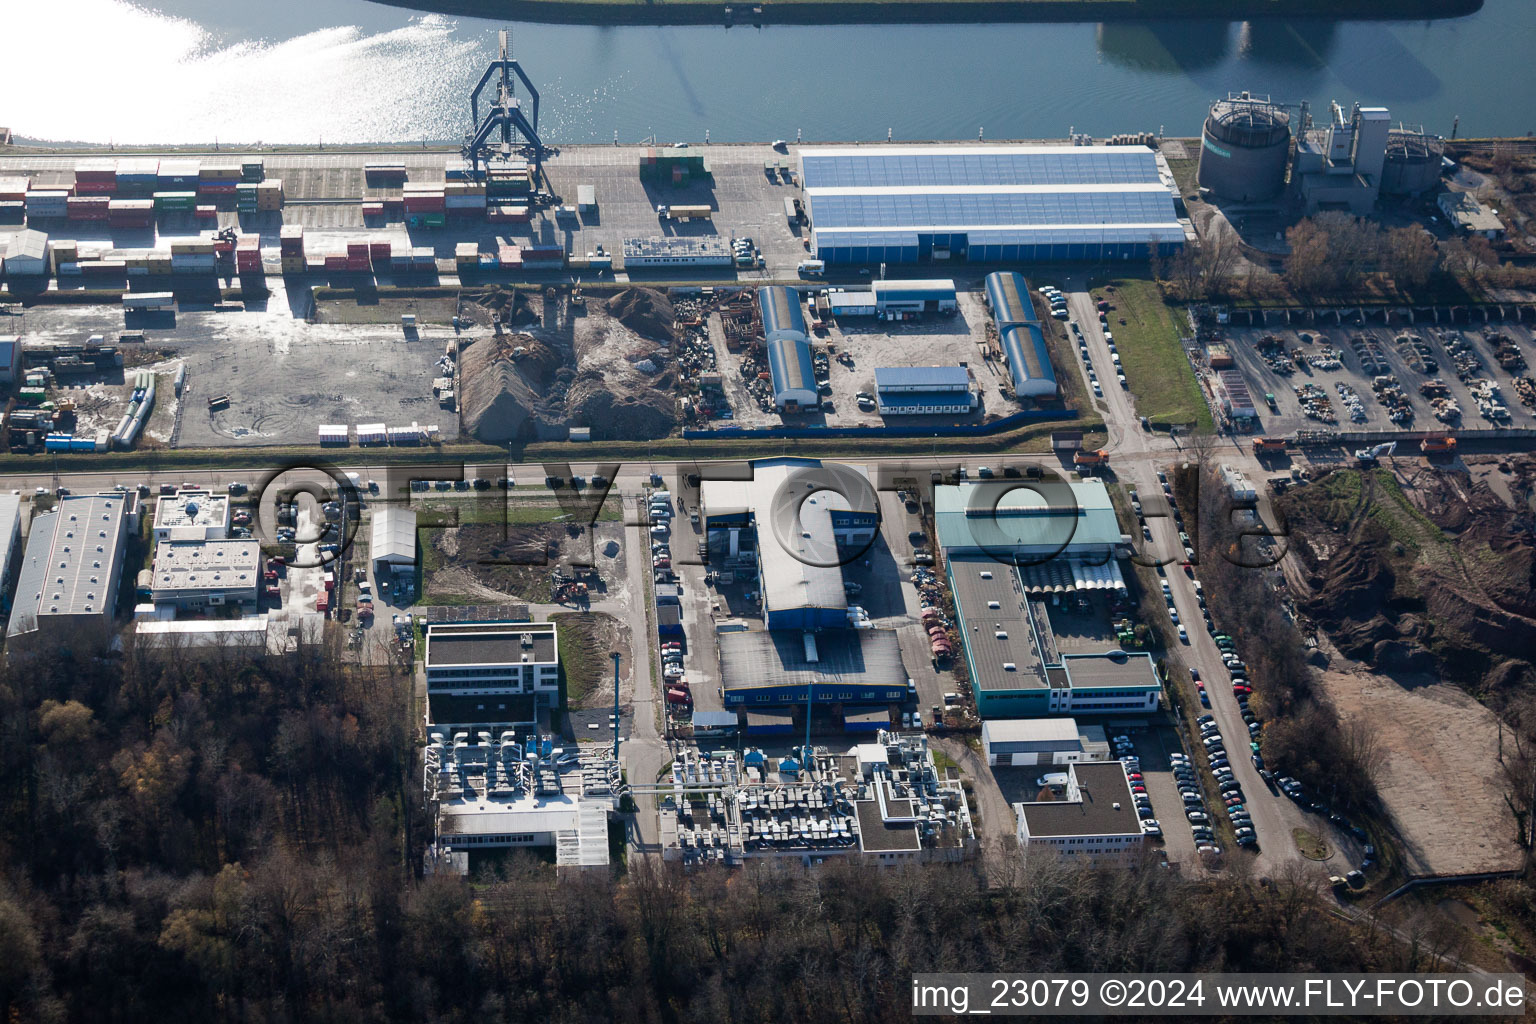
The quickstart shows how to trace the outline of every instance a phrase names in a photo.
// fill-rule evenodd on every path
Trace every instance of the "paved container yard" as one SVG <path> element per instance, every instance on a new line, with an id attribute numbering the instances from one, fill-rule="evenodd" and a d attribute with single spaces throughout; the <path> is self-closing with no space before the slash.
<path id="1" fill-rule="evenodd" d="M 1259 327 L 1226 329 L 1226 344 L 1259 409 L 1262 433 L 1273 435 L 1319 429 L 1383 431 L 1536 426 L 1533 410 L 1520 402 L 1512 382 L 1515 376 L 1530 376 L 1530 369 L 1511 372 L 1500 367 L 1483 330 L 1507 336 L 1528 365 L 1536 365 L 1536 339 L 1528 325 L 1501 324 L 1451 327 L 1430 325 L 1395 327 L 1362 325 L 1317 329 Z M 1395 376 L 1414 415 L 1407 423 L 1393 423 L 1388 410 L 1371 390 L 1376 375 Z M 1441 381 L 1462 412 L 1459 418 L 1446 422 L 1436 418 L 1429 398 L 1421 393 L 1420 385 L 1431 379 Z M 1485 418 L 1472 391 L 1480 378 L 1495 383 L 1510 418 L 1501 421 Z M 1327 423 L 1311 417 L 1303 410 L 1297 389 L 1311 384 L 1326 392 L 1337 422 Z M 1280 340 L 1291 357 L 1301 353 L 1307 365 L 1298 368 L 1293 357 L 1284 361 L 1296 369 L 1287 376 L 1274 371 L 1259 348 L 1266 335 Z M 1358 394 L 1365 420 L 1353 420 L 1337 386 L 1342 382 Z M 1458 340 L 1477 361 L 1465 382 L 1458 376 L 1455 353 Z M 1265 405 L 1264 394 L 1274 394 L 1279 411 L 1272 411 Z M 1384 364 L 1385 369 L 1367 367 L 1374 357 Z M 1435 371 L 1429 374 L 1426 358 L 1436 363 Z M 1330 369 L 1335 355 L 1339 366 Z"/>
<path id="2" fill-rule="evenodd" d="M 642 147 L 568 146 L 544 163 L 551 189 L 565 204 L 575 205 L 578 185 L 594 185 L 597 209 L 559 218 L 551 208 L 537 212 L 530 224 L 487 224 L 483 218 L 465 218 L 442 228 L 408 228 L 404 223 L 364 223 L 361 202 L 401 190 L 366 188 L 363 167 L 370 162 L 405 163 L 409 181 L 442 181 L 444 164 L 458 155 L 441 151 L 417 154 L 350 152 L 264 155 L 266 176 L 284 182 L 285 210 L 241 217 L 230 210 L 221 210 L 217 225 L 261 234 L 263 247 L 275 252 L 282 223 L 303 224 L 309 258 L 344 249 L 347 241 L 389 241 L 395 246 L 433 246 L 440 258 L 452 258 L 456 242 L 476 241 L 483 251 L 494 252 L 497 244 L 562 244 L 568 253 L 620 252 L 624 237 L 714 235 L 751 238 L 764 255 L 769 270 L 792 275 L 799 260 L 806 258 L 804 227 L 789 228 L 782 201 L 801 192 L 782 172 L 769 179 L 764 162 L 793 166 L 793 156 L 764 145 L 701 146 L 713 178 L 678 188 L 641 181 L 638 170 Z M 104 247 L 145 248 L 156 242 L 145 229 L 111 230 L 105 223 L 61 222 L 36 225 L 50 234 Z M 18 155 L 0 158 L 0 176 L 31 175 L 38 186 L 72 181 L 77 156 Z M 655 211 L 658 205 L 709 205 L 717 212 L 711 220 L 661 221 Z M 162 220 L 160 247 L 173 238 L 199 233 L 199 223 L 188 217 Z M 689 278 L 737 278 L 731 269 L 685 268 Z M 679 268 L 640 271 L 641 278 L 676 279 Z M 745 280 L 767 276 L 755 271 L 742 271 Z M 10 228 L 0 232 L 0 246 L 9 238 Z"/>

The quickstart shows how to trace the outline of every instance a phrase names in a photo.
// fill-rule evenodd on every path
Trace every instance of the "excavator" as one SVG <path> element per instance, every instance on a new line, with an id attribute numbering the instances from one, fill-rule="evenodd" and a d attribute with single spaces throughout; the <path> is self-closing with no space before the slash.
<path id="1" fill-rule="evenodd" d="M 1357 461 L 1362 467 L 1375 466 L 1380 458 L 1391 456 L 1395 451 L 1397 441 L 1379 444 L 1367 449 L 1356 450 L 1354 454 Z"/>

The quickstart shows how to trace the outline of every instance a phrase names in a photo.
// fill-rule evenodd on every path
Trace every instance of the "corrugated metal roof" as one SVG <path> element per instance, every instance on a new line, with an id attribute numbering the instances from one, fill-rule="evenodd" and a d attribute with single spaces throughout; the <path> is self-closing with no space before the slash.
<path id="1" fill-rule="evenodd" d="M 817 394 L 813 361 L 809 345 L 803 336 L 783 332 L 777 337 L 769 339 L 767 343 L 767 356 L 776 399 L 791 391 L 808 392 L 812 397 Z M 803 399 L 799 396 L 789 396 L 795 400 L 808 402 L 815 399 Z"/>
<path id="2" fill-rule="evenodd" d="M 1028 322 L 1015 324 L 1001 330 L 1000 342 L 1008 359 L 1008 363 L 1016 393 L 1027 393 L 1031 382 L 1049 381 L 1055 391 L 1056 378 L 1042 330 L 1038 323 Z"/>
<path id="3" fill-rule="evenodd" d="M 793 335 L 802 340 L 806 339 L 806 325 L 798 292 L 785 286 L 771 286 L 758 289 L 757 297 L 762 320 L 765 338 L 771 340 L 778 336 Z"/>
<path id="4" fill-rule="evenodd" d="M 924 367 L 877 367 L 875 371 L 876 390 L 891 388 L 920 388 L 924 390 L 937 390 L 947 388 L 966 390 L 969 386 L 969 375 L 966 367 L 954 366 L 928 366 Z"/>
<path id="5" fill-rule="evenodd" d="M 1014 324 L 1036 322 L 1037 318 L 1028 293 L 1029 286 L 1024 277 L 1016 272 L 993 272 L 985 278 L 985 289 L 994 319 L 1000 332 L 1007 327 Z"/>
<path id="6" fill-rule="evenodd" d="M 372 560 L 388 559 L 393 561 L 414 562 L 416 555 L 416 532 L 417 520 L 416 513 L 406 509 L 384 508 L 374 512 L 371 536 L 370 556 Z"/>

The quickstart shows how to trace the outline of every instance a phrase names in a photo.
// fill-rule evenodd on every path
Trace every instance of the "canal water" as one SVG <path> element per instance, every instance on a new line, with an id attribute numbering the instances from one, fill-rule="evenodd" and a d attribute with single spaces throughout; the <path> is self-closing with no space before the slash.
<path id="1" fill-rule="evenodd" d="M 1460 18 L 1406 22 L 1291 20 L 879 26 L 673 27 L 512 25 L 515 53 L 542 92 L 542 135 L 555 143 L 660 141 L 833 140 L 1029 138 L 1142 131 L 1194 135 L 1211 98 L 1247 88 L 1324 111 L 1330 99 L 1391 107 L 1393 117 L 1448 135 L 1458 114 L 1460 135 L 1523 135 L 1536 129 L 1536 67 L 1527 50 L 1536 33 L 1536 5 L 1527 0 L 1487 0 L 1480 12 Z M 0 117 L 22 139 L 100 143 L 305 144 L 458 139 L 469 125 L 467 92 L 494 52 L 498 22 L 420 14 L 359 0 L 162 0 L 152 8 L 112 0 L 7 5 L 7 87 Z"/>

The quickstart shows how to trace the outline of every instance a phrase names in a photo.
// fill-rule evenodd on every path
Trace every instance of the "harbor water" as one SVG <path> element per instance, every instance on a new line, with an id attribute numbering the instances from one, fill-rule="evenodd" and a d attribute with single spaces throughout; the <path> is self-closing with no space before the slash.
<path id="1" fill-rule="evenodd" d="M 542 134 L 552 143 L 657 141 L 848 140 L 1064 137 L 1072 129 L 1100 136 L 1136 130 L 1195 136 L 1209 100 L 1230 90 L 1249 89 L 1323 109 L 1328 99 L 1389 106 L 1393 116 L 1448 135 L 1458 114 L 1461 135 L 1523 135 L 1536 128 L 1536 66 L 1525 51 L 1536 34 L 1536 5 L 1527 0 L 1489 0 L 1477 14 L 1412 23 L 1302 20 L 1124 22 L 1065 24 L 713 27 L 513 25 L 514 50 L 542 93 Z M 10 88 L 0 116 L 20 139 L 96 143 L 324 144 L 458 140 L 469 125 L 468 90 L 495 52 L 497 22 L 423 14 L 357 0 L 164 0 L 152 9 L 116 0 L 77 0 L 68 4 L 16 4 L 6 7 Z"/>

